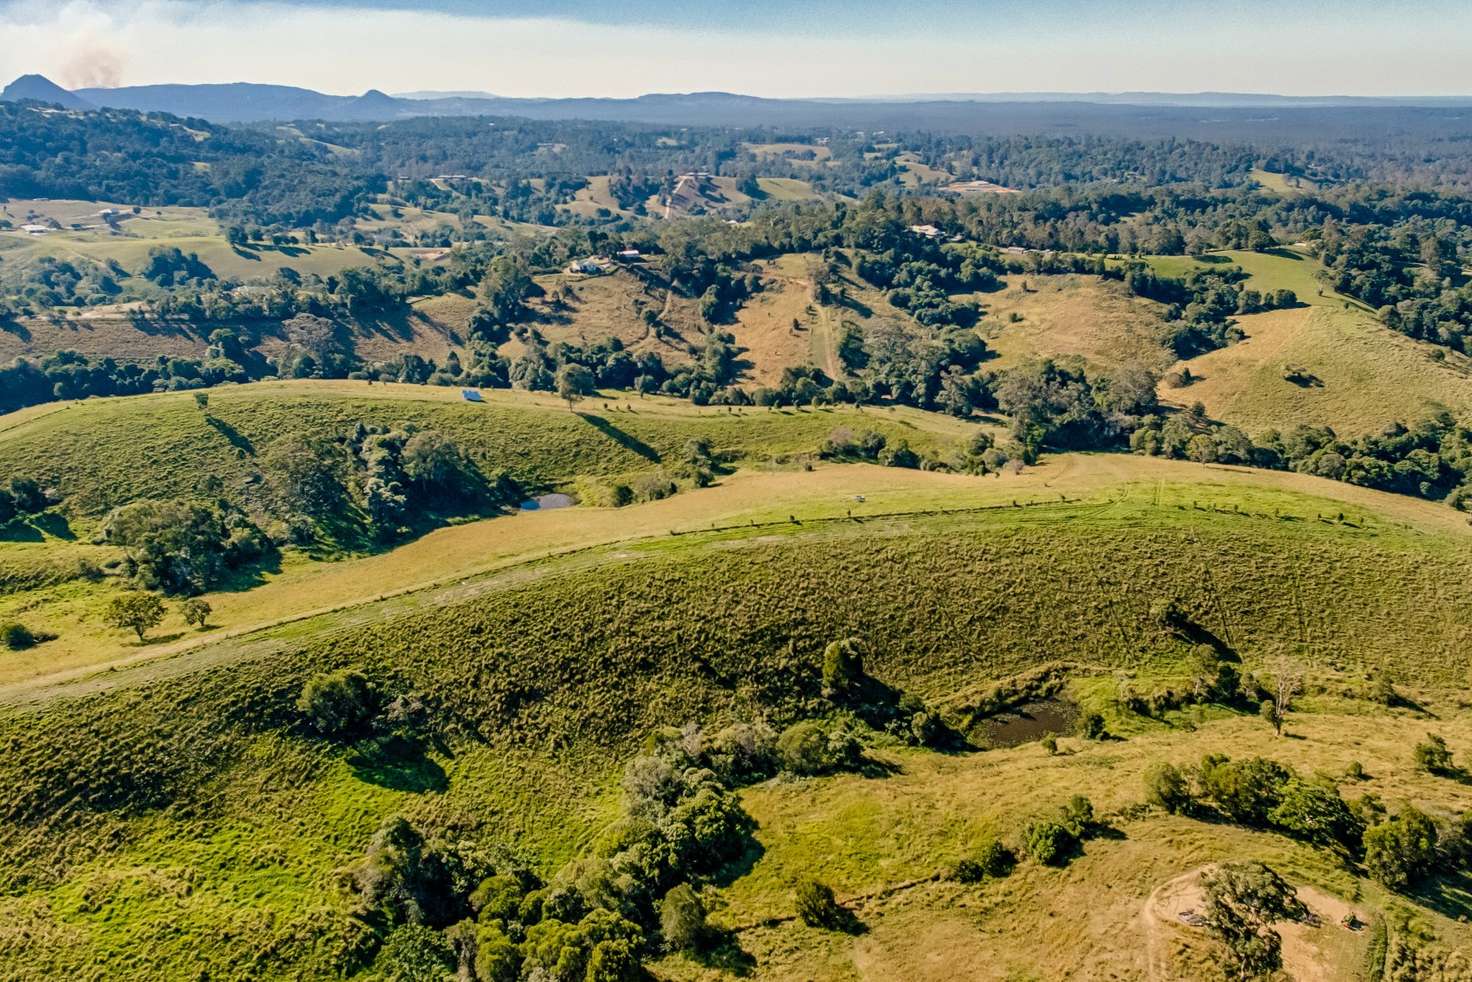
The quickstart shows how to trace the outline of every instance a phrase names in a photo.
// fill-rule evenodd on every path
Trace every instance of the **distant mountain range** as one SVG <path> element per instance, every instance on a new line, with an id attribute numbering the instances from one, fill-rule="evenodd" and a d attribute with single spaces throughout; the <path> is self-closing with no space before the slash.
<path id="1" fill-rule="evenodd" d="M 1472 109 L 1472 97 L 1309 97 L 1231 93 L 966 93 L 844 99 L 772 99 L 720 92 L 645 95 L 635 98 L 506 98 L 478 92 L 413 92 L 394 97 L 374 89 L 357 96 L 330 95 L 299 87 L 251 83 L 171 84 L 67 90 L 34 73 L 17 79 L 0 92 L 0 101 L 32 100 L 78 109 L 106 107 L 165 113 L 231 123 L 317 119 L 336 122 L 385 121 L 412 117 L 492 115 L 635 122 L 663 125 L 794 126 L 832 126 L 878 129 L 910 126 L 940 129 L 971 129 L 983 123 L 1020 119 L 1025 105 L 1028 117 L 1060 129 L 1073 126 L 1084 107 L 1096 107 L 1089 115 L 1107 118 L 1111 110 L 1137 114 L 1149 110 L 1180 116 L 1176 122 L 1202 122 L 1200 111 L 1223 111 L 1245 119 L 1251 110 L 1410 108 L 1434 110 Z"/>

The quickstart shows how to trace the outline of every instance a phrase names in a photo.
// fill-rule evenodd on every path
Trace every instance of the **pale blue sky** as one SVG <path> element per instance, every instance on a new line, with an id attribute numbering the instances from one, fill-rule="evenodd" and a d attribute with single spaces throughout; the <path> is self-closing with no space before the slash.
<path id="1" fill-rule="evenodd" d="M 800 3 L 748 0 L 715 3 L 663 0 L 506 0 L 502 2 L 373 0 L 0 0 L 0 76 L 39 70 L 67 86 L 251 80 L 305 85 L 325 91 L 479 89 L 509 95 L 633 95 L 645 92 L 719 89 L 775 96 L 842 96 L 976 91 L 1221 90 L 1299 94 L 1472 94 L 1472 2 L 1440 0 L 1254 0 L 1094 2 L 808 0 Z"/>

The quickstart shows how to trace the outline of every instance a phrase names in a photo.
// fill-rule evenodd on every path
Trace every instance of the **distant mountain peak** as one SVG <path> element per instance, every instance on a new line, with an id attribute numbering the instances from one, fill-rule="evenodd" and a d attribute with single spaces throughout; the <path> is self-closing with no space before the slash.
<path id="1" fill-rule="evenodd" d="M 86 109 L 95 108 L 88 102 L 56 84 L 41 74 L 25 74 L 16 79 L 0 91 L 0 101 L 17 101 L 28 100 L 57 105 L 74 109 Z"/>

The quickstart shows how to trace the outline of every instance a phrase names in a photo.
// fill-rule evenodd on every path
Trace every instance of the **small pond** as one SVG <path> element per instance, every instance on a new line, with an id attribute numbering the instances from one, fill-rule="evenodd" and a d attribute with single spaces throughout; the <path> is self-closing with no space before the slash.
<path id="1" fill-rule="evenodd" d="M 570 507 L 576 504 L 576 499 L 567 494 L 559 493 L 550 493 L 526 500 L 519 505 L 521 511 L 530 511 L 547 510 Z"/>
<path id="2" fill-rule="evenodd" d="M 1066 735 L 1074 732 L 1079 714 L 1078 707 L 1070 701 L 1055 698 L 1035 701 L 1021 705 L 978 722 L 973 731 L 983 745 L 992 748 L 1012 747 L 1039 740 L 1048 735 Z"/>

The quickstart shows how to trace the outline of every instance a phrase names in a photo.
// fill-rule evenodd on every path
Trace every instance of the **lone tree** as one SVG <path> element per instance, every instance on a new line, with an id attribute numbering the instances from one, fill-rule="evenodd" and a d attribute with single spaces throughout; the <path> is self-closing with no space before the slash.
<path id="1" fill-rule="evenodd" d="M 196 597 L 187 599 L 181 604 L 180 611 L 186 623 L 201 630 L 205 628 L 208 618 L 212 611 L 211 605 L 205 600 Z"/>
<path id="2" fill-rule="evenodd" d="M 1291 709 L 1292 701 L 1302 688 L 1302 674 L 1285 660 L 1280 660 L 1277 665 L 1275 676 L 1275 682 L 1271 698 L 1263 701 L 1259 714 L 1273 726 L 1277 735 L 1281 737 L 1287 712 Z"/>
<path id="3" fill-rule="evenodd" d="M 571 362 L 558 370 L 555 381 L 558 396 L 566 401 L 570 410 L 575 403 L 593 390 L 594 382 L 592 374 L 586 367 Z"/>
<path id="4" fill-rule="evenodd" d="M 1270 926 L 1275 921 L 1300 919 L 1307 912 L 1293 889 L 1278 873 L 1262 863 L 1225 863 L 1202 876 L 1205 893 L 1204 915 L 1208 930 L 1226 946 L 1230 958 L 1229 977 L 1251 979 L 1268 975 L 1281 967 L 1281 938 Z"/>
<path id="5" fill-rule="evenodd" d="M 165 611 L 164 604 L 160 598 L 150 593 L 134 592 L 114 598 L 109 604 L 104 614 L 104 621 L 107 625 L 120 629 L 128 629 L 136 632 L 140 642 L 145 641 L 145 633 L 162 621 Z"/>

